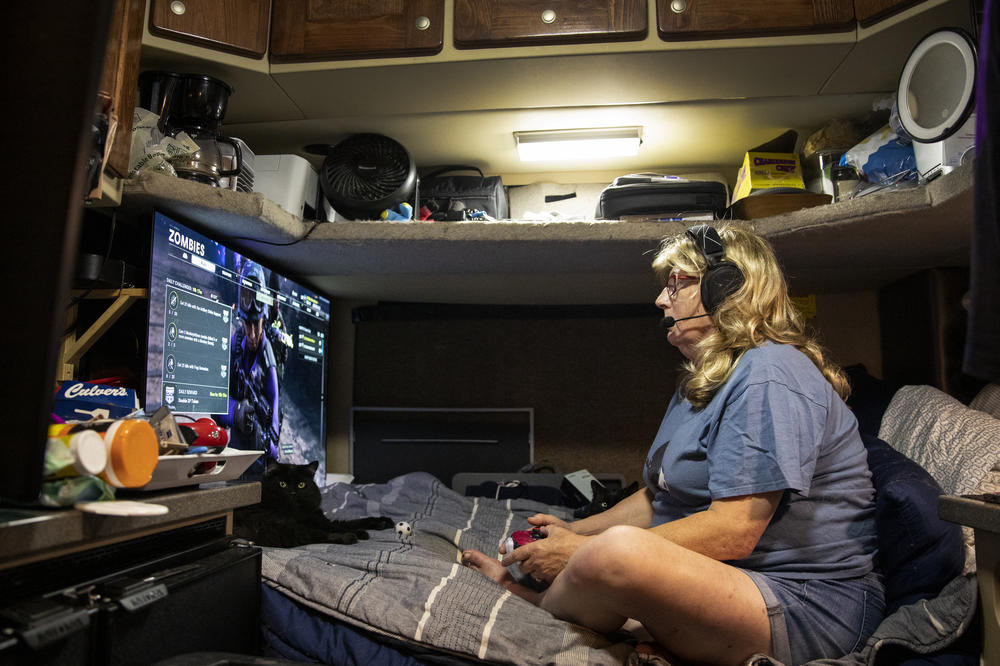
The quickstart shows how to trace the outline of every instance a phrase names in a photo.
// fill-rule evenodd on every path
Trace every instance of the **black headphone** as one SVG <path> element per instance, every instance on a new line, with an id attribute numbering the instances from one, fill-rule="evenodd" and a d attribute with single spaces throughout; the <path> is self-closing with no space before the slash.
<path id="1" fill-rule="evenodd" d="M 688 229 L 685 234 L 692 238 L 707 263 L 707 268 L 701 279 L 700 295 L 705 311 L 712 315 L 724 299 L 740 288 L 745 280 L 740 268 L 734 263 L 725 259 L 725 248 L 716 229 L 706 224 L 701 224 Z"/>

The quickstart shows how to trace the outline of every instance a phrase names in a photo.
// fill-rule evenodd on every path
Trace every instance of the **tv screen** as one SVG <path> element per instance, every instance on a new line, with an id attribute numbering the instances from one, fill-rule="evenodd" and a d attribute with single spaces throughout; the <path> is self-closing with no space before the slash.
<path id="1" fill-rule="evenodd" d="M 167 404 L 183 424 L 186 417 L 210 416 L 229 430 L 229 445 L 239 449 L 265 451 L 244 476 L 259 479 L 269 459 L 300 464 L 318 460 L 317 482 L 322 485 L 325 478 L 325 392 L 326 348 L 330 311 L 329 300 L 261 263 L 251 259 L 161 213 L 155 211 L 152 236 L 146 392 L 147 413 Z"/>

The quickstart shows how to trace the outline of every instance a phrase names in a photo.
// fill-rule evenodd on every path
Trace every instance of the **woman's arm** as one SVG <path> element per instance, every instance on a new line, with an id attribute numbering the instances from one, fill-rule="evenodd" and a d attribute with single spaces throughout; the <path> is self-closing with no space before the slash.
<path id="1" fill-rule="evenodd" d="M 720 561 L 743 559 L 751 554 L 775 512 L 784 492 L 780 490 L 758 494 L 714 500 L 707 510 L 651 528 L 651 531 L 680 545 Z"/>
<path id="2" fill-rule="evenodd" d="M 716 500 L 705 510 L 677 520 L 650 528 L 652 513 L 651 505 L 643 497 L 650 496 L 642 489 L 606 512 L 567 524 L 543 513 L 528 519 L 534 524 L 553 526 L 546 530 L 548 538 L 525 545 L 506 555 L 501 562 L 505 567 L 520 560 L 522 570 L 541 580 L 551 580 L 564 569 L 570 557 L 588 537 L 616 525 L 632 525 L 642 527 L 666 539 L 719 561 L 742 559 L 752 553 L 779 504 L 783 491 Z M 640 525 L 630 520 L 645 520 Z"/>
<path id="3" fill-rule="evenodd" d="M 649 527 L 653 518 L 652 503 L 652 497 L 646 488 L 641 488 L 634 493 L 605 511 L 573 522 L 566 522 L 547 514 L 538 514 L 528 518 L 528 522 L 535 526 L 554 525 L 562 527 L 580 535 L 595 535 L 615 525 L 630 525 L 645 528 Z"/>

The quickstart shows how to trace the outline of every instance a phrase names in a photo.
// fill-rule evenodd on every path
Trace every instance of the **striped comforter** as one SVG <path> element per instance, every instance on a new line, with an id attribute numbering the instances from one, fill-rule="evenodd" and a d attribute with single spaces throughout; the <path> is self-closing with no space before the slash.
<path id="1" fill-rule="evenodd" d="M 565 515 L 568 511 L 527 500 L 495 500 L 460 496 L 427 473 L 412 473 L 383 484 L 359 485 L 338 483 L 324 489 L 323 508 L 331 519 L 355 518 L 370 515 L 383 515 L 411 523 L 413 534 L 405 538 L 390 530 L 371 533 L 372 539 L 351 545 L 316 544 L 293 549 L 265 549 L 262 572 L 265 583 L 292 599 L 346 623 L 400 640 L 465 658 L 505 664 L 623 664 L 632 650 L 631 644 L 601 635 L 561 620 L 515 596 L 478 573 L 460 565 L 460 552 L 468 547 L 495 554 L 499 543 L 513 530 L 527 527 L 524 518 L 539 511 Z"/>

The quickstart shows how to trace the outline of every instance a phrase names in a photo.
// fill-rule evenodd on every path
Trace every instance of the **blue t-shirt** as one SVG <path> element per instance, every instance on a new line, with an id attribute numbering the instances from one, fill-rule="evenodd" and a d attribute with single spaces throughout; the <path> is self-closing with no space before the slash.
<path id="1" fill-rule="evenodd" d="M 864 575 L 872 570 L 876 544 L 874 493 L 866 454 L 854 415 L 810 359 L 793 346 L 768 343 L 745 352 L 730 377 L 704 409 L 696 412 L 688 401 L 674 395 L 646 459 L 644 478 L 653 495 L 654 526 L 706 510 L 714 499 L 786 490 L 775 514 L 751 556 L 729 564 L 787 578 L 846 578 Z"/>

